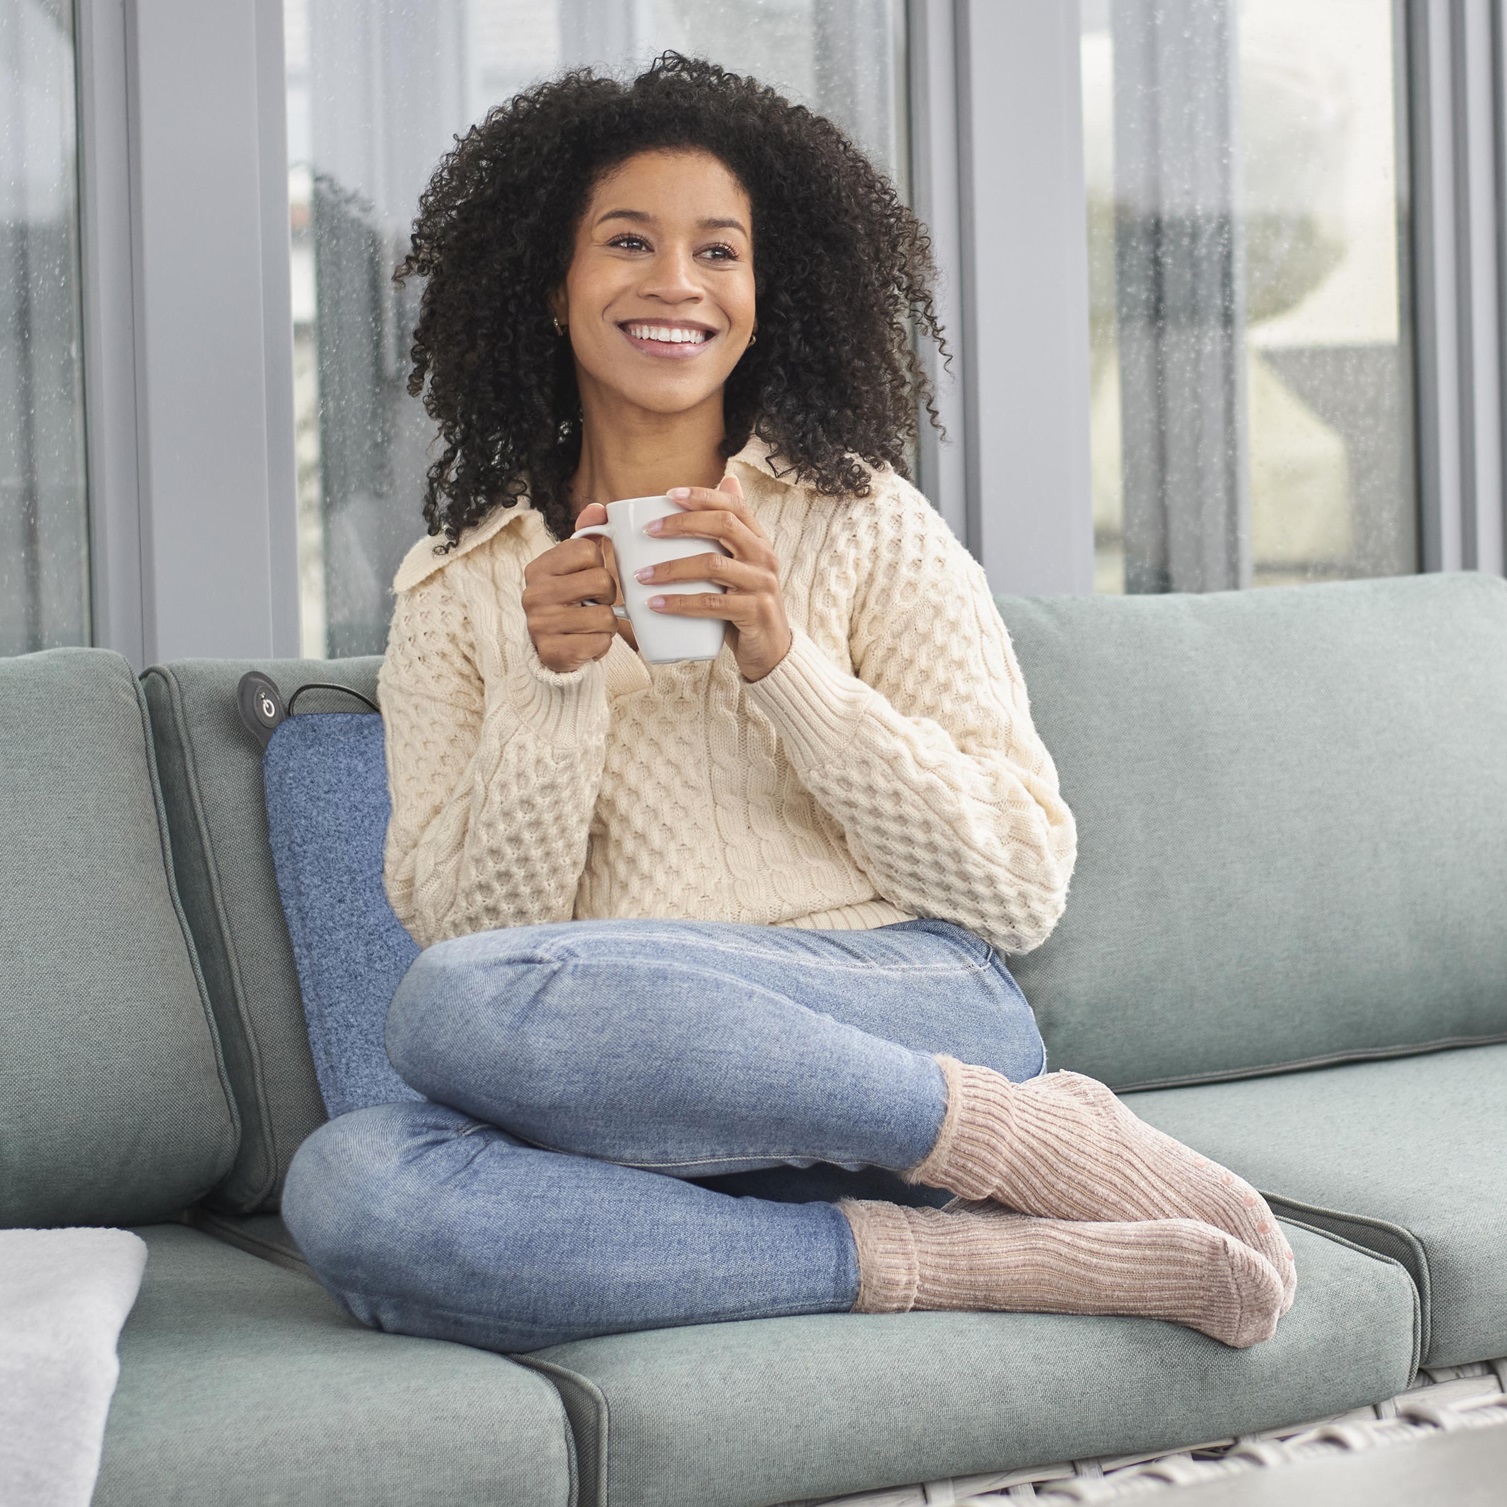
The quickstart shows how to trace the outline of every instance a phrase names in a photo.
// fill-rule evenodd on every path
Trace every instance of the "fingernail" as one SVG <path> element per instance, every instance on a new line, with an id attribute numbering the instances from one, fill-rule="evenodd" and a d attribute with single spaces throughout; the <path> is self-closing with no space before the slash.
<path id="1" fill-rule="evenodd" d="M 655 536 L 660 533 L 662 528 L 663 520 L 657 519 L 650 522 L 645 525 L 645 532 Z"/>
<path id="2" fill-rule="evenodd" d="M 649 599 L 649 605 L 656 610 L 664 607 L 666 600 L 665 596 L 654 596 Z"/>
<path id="3" fill-rule="evenodd" d="M 671 500 L 681 501 L 687 499 L 691 493 L 689 487 L 677 487 L 668 490 L 667 495 Z"/>
<path id="4" fill-rule="evenodd" d="M 634 571 L 635 579 L 641 582 L 646 582 L 654 575 L 654 566 L 646 566 Z"/>

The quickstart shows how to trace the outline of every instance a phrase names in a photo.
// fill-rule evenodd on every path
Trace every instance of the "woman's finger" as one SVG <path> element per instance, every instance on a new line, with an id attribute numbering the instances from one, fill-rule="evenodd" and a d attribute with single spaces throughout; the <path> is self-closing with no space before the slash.
<path id="1" fill-rule="evenodd" d="M 702 580 L 725 582 L 730 590 L 759 591 L 769 589 L 769 571 L 752 563 L 713 553 L 681 558 L 644 567 L 635 574 L 635 579 L 644 584 L 666 584 L 679 581 Z"/>
<path id="2" fill-rule="evenodd" d="M 663 614 L 721 618 L 729 620 L 739 627 L 752 625 L 758 618 L 758 599 L 750 593 L 729 591 L 724 593 L 676 593 L 651 596 L 649 603 L 650 609 Z"/>
<path id="3" fill-rule="evenodd" d="M 666 495 L 678 503 L 708 506 L 727 506 L 730 499 L 738 503 L 744 502 L 741 485 L 735 475 L 727 473 L 715 488 L 681 486 L 669 488 Z"/>
<path id="4" fill-rule="evenodd" d="M 772 543 L 751 521 L 746 521 L 728 508 L 707 508 L 701 510 L 673 515 L 657 520 L 646 526 L 646 531 L 658 538 L 682 537 L 713 538 L 722 543 L 733 557 L 766 567 L 773 567 L 776 559 Z"/>
<path id="5" fill-rule="evenodd" d="M 717 488 L 683 487 L 671 488 L 667 494 L 671 500 L 691 510 L 719 509 L 731 512 L 753 528 L 757 527 L 748 508 L 738 479 L 730 473 L 722 479 Z"/>

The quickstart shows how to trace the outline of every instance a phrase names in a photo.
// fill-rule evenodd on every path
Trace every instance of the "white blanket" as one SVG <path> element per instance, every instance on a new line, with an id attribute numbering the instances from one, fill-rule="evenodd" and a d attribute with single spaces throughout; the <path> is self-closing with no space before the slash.
<path id="1" fill-rule="evenodd" d="M 99 1468 L 107 1413 L 119 1373 L 117 1338 L 138 1292 L 147 1256 L 147 1246 L 135 1235 L 120 1229 L 73 1228 L 52 1230 L 0 1230 L 0 1504 L 9 1507 L 88 1507 Z"/>

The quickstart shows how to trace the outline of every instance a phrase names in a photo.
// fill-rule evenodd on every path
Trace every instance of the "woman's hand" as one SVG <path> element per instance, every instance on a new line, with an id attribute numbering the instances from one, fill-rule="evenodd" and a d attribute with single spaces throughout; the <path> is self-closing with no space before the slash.
<path id="1" fill-rule="evenodd" d="M 713 552 L 648 566 L 636 579 L 657 586 L 690 580 L 708 580 L 726 584 L 724 593 L 666 594 L 659 609 L 650 602 L 651 609 L 684 616 L 722 618 L 728 622 L 727 638 L 745 682 L 759 680 L 783 659 L 793 640 L 783 604 L 775 550 L 746 507 L 738 479 L 726 475 L 717 489 L 675 488 L 667 494 L 687 512 L 662 518 L 646 526 L 646 531 L 658 537 L 691 536 L 715 538 L 728 549 L 732 558 Z"/>
<path id="2" fill-rule="evenodd" d="M 565 539 L 529 562 L 524 569 L 525 586 L 522 597 L 529 633 L 542 664 L 554 671 L 567 674 L 608 653 L 617 634 L 617 619 L 611 608 L 618 591 L 616 580 L 604 562 L 601 536 Z M 589 503 L 574 520 L 576 528 L 606 522 L 606 506 Z"/>

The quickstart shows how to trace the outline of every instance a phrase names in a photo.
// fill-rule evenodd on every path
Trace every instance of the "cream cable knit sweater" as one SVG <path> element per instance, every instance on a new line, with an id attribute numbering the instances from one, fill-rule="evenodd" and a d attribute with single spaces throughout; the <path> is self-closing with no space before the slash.
<path id="1" fill-rule="evenodd" d="M 484 929 L 583 918 L 679 918 L 856 930 L 926 915 L 956 921 L 1008 954 L 1030 950 L 1045 939 L 1062 913 L 1076 852 L 1075 824 L 1030 718 L 1025 685 L 982 570 L 918 491 L 885 470 L 868 498 L 831 499 L 771 474 L 767 447 L 756 440 L 731 462 L 753 515 L 775 546 L 793 643 L 784 660 L 758 681 L 745 683 L 728 648 L 714 661 L 647 666 L 620 634 L 606 656 L 565 675 L 542 665 L 529 636 L 521 600 L 524 564 L 558 542 L 526 500 L 490 515 L 445 556 L 424 538 L 404 560 L 380 686 L 393 810 L 386 845 L 386 886 L 396 913 L 421 945 Z"/>

